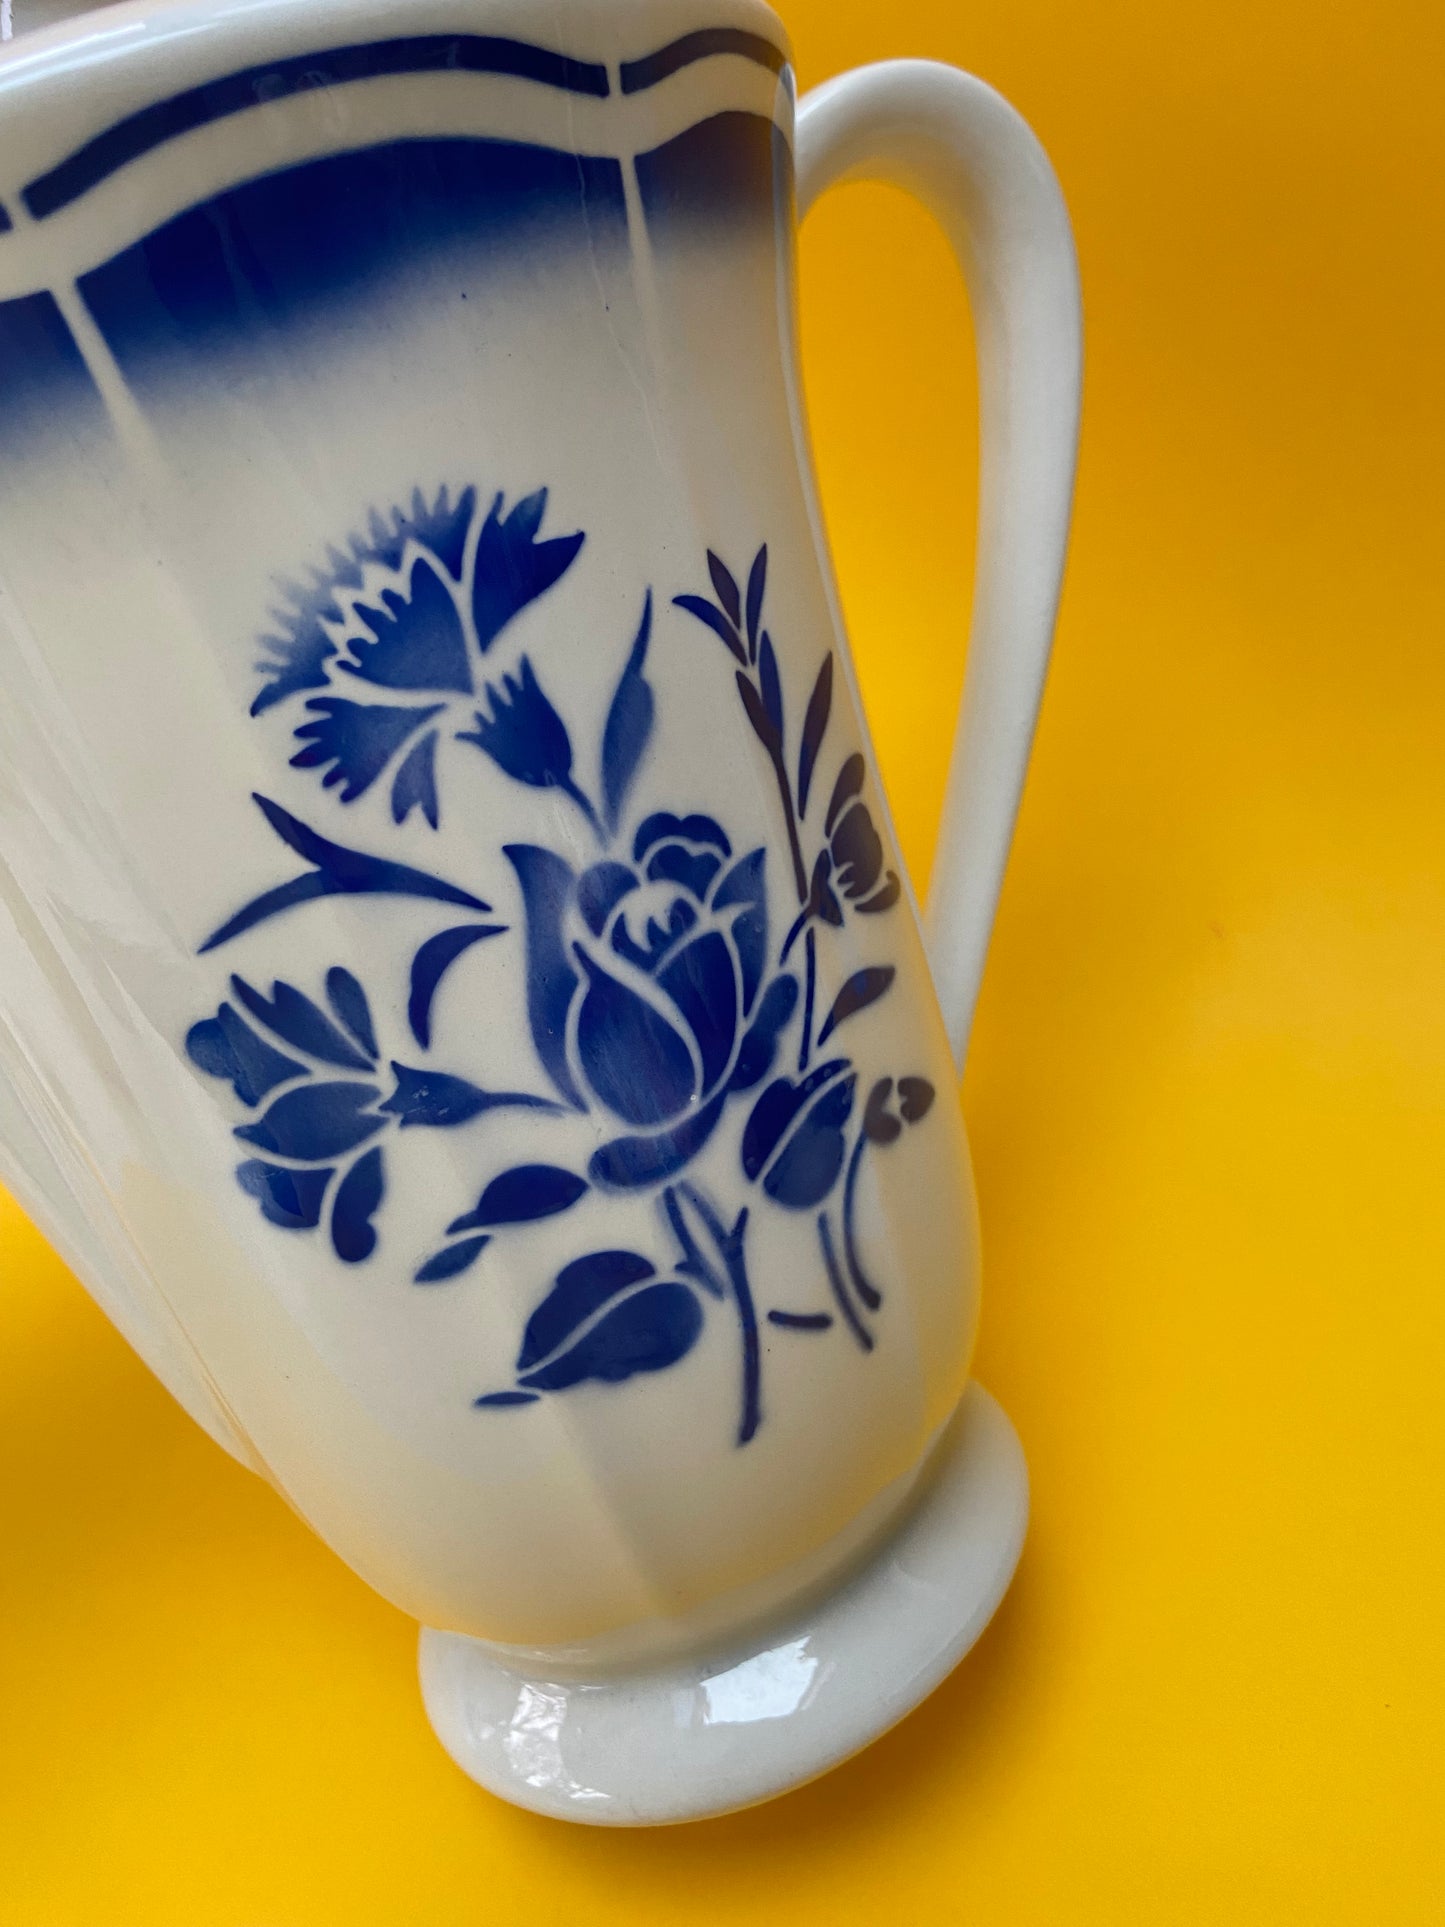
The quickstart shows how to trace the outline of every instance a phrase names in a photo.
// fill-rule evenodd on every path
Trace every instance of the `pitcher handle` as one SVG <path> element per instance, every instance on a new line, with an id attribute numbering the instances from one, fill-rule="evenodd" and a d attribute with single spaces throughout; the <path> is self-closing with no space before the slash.
<path id="1" fill-rule="evenodd" d="M 924 925 L 934 981 L 957 1064 L 962 1068 L 1049 661 L 1069 528 L 1080 409 L 1082 342 L 1077 263 L 1067 209 L 1047 156 L 1022 118 L 992 88 L 955 68 L 924 60 L 897 60 L 858 69 L 812 89 L 800 102 L 797 121 L 797 195 L 800 220 L 826 188 L 846 179 L 885 179 L 911 192 L 944 228 L 962 268 L 973 315 L 979 370 L 981 460 L 977 562 L 967 670 Z"/>

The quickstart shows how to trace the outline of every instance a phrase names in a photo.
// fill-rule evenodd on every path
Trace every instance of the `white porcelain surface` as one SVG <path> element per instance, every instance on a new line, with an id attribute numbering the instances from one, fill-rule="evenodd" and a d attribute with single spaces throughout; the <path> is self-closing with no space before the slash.
<path id="1" fill-rule="evenodd" d="M 1016 115 L 977 81 L 917 62 L 844 78 L 795 108 L 781 25 L 755 0 L 270 1 L 125 5 L 16 42 L 0 59 L 0 1167 L 124 1332 L 212 1435 L 271 1480 L 341 1556 L 397 1605 L 468 1642 L 645 1674 L 819 1596 L 895 1518 L 966 1388 L 978 1305 L 977 1212 L 955 1085 L 1042 685 L 1064 544 L 1078 406 L 1077 286 L 1066 217 L 1045 158 Z M 832 584 L 798 396 L 793 279 L 793 139 L 801 203 L 861 167 L 911 184 L 951 227 L 976 301 L 984 407 L 984 508 L 974 645 L 927 950 L 870 754 Z M 866 1738 L 875 1680 L 842 1660 L 836 1693 Z M 986 1585 L 937 1650 L 959 1651 Z"/>
<path id="2" fill-rule="evenodd" d="M 440 1740 L 463 1771 L 488 1789 L 537 1812 L 599 1826 L 657 1825 L 714 1816 L 763 1801 L 840 1764 L 901 1719 L 953 1669 L 981 1634 L 1007 1588 L 1022 1550 L 1028 1511 L 1027 1472 L 1017 1437 L 1000 1407 L 976 1382 L 969 1389 L 905 1518 L 838 1587 L 738 1641 L 642 1673 L 581 1678 L 553 1669 L 509 1665 L 473 1640 L 423 1629 L 419 1666 L 425 1705 Z"/>

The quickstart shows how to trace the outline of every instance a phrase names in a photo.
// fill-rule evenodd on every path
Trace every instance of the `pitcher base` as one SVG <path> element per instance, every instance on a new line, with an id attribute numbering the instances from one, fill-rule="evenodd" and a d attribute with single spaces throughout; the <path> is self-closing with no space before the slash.
<path id="1" fill-rule="evenodd" d="M 941 1441 L 927 1482 L 900 1526 L 841 1586 L 728 1647 L 597 1680 L 549 1680 L 541 1669 L 517 1670 L 480 1641 L 423 1627 L 418 1662 L 425 1709 L 442 1746 L 472 1779 L 510 1802 L 553 1817 L 607 1827 L 659 1825 L 712 1817 L 762 1802 L 822 1775 L 885 1732 L 935 1689 L 978 1639 L 1008 1587 L 1022 1549 L 1028 1509 L 1027 1467 L 1011 1422 L 990 1395 L 973 1383 Z"/>

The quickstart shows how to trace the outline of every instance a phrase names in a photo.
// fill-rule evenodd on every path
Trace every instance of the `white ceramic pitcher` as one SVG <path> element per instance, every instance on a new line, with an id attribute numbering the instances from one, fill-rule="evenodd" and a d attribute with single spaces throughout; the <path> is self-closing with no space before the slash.
<path id="1" fill-rule="evenodd" d="M 534 1808 L 606 1824 L 678 1819 L 749 1803 L 820 1772 L 906 1712 L 970 1644 L 1007 1584 L 1023 1537 L 1026 1483 L 1008 1421 L 968 1379 L 979 1282 L 974 1201 L 956 1084 L 1045 671 L 1067 528 L 1078 407 L 1079 305 L 1068 223 L 1048 162 L 1017 116 L 981 83 L 929 63 L 898 62 L 831 81 L 797 107 L 782 26 L 755 0 L 272 0 L 247 6 L 123 5 L 20 40 L 0 55 L 0 1123 L 4 1177 L 152 1368 L 213 1437 L 275 1484 L 345 1560 L 423 1625 L 422 1684 L 437 1733 L 473 1777 Z M 831 181 L 864 172 L 910 186 L 949 228 L 971 288 L 982 376 L 983 502 L 972 653 L 925 944 L 871 760 L 826 558 L 799 401 L 794 315 L 794 220 Z"/>

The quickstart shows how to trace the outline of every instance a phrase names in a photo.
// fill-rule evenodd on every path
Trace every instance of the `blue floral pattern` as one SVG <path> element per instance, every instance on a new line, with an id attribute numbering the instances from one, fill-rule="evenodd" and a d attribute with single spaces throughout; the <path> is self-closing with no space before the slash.
<path id="1" fill-rule="evenodd" d="M 237 974 L 212 1014 L 191 1025 L 184 1047 L 198 1070 L 227 1084 L 242 1112 L 236 1182 L 276 1229 L 327 1235 L 336 1257 L 351 1267 L 375 1258 L 387 1194 L 386 1141 L 397 1130 L 471 1128 L 499 1108 L 597 1117 L 606 1131 L 583 1171 L 550 1161 L 494 1166 L 471 1208 L 452 1218 L 411 1278 L 418 1287 L 453 1287 L 498 1237 L 525 1240 L 529 1224 L 575 1212 L 579 1253 L 552 1276 L 523 1328 L 508 1383 L 477 1395 L 478 1409 L 515 1410 L 586 1384 L 613 1386 L 676 1366 L 705 1336 L 709 1306 L 731 1310 L 741 1370 L 737 1443 L 752 1439 L 764 1417 L 759 1313 L 746 1258 L 750 1217 L 758 1209 L 804 1214 L 814 1223 L 825 1308 L 768 1307 L 767 1324 L 803 1335 L 842 1327 L 865 1353 L 874 1347 L 884 1293 L 863 1262 L 856 1218 L 860 1166 L 928 1115 L 935 1091 L 920 1075 L 865 1077 L 836 1034 L 890 991 L 896 970 L 885 960 L 856 969 L 825 998 L 819 934 L 892 910 L 901 894 L 867 801 L 864 758 L 851 752 L 821 788 L 835 679 L 831 652 L 820 663 L 795 733 L 766 615 L 768 550 L 760 547 L 741 582 L 717 554 L 706 554 L 709 593 L 679 592 L 670 605 L 721 648 L 743 716 L 773 771 L 782 833 L 779 849 L 739 848 L 715 816 L 632 802 L 657 719 L 648 669 L 655 605 L 649 588 L 597 736 L 600 788 L 590 796 L 577 778 L 572 731 L 529 654 L 507 649 L 500 673 L 488 661 L 510 624 L 565 576 L 585 544 L 582 532 L 544 535 L 545 488 L 513 503 L 468 489 L 378 516 L 303 587 L 291 585 L 265 649 L 254 715 L 292 704 L 292 767 L 317 773 L 322 794 L 344 808 L 385 782 L 394 824 L 441 824 L 444 758 L 479 752 L 510 782 L 565 796 L 596 853 L 587 863 L 538 843 L 502 842 L 489 892 L 334 838 L 258 793 L 263 821 L 302 868 L 235 910 L 199 946 L 203 954 L 318 899 L 345 894 L 418 899 L 444 920 L 418 944 L 406 969 L 406 1039 L 392 1056 L 360 979 L 338 963 L 315 990 L 278 978 L 267 996 Z M 538 1090 L 491 1090 L 432 1061 L 435 999 L 450 968 L 480 942 L 505 938 L 520 943 Z M 658 1240 L 651 1251 L 585 1247 L 589 1198 L 651 1196 Z M 732 1133 L 742 1203 L 725 1209 L 688 1170 L 724 1128 Z M 779 938 L 769 921 L 768 863 L 781 861 L 796 900 Z M 521 904 L 521 929 L 495 918 L 491 903 L 509 873 Z"/>
<path id="2" fill-rule="evenodd" d="M 637 829 L 629 863 L 605 857 L 577 877 L 560 857 L 533 845 L 506 845 L 505 854 L 516 870 L 526 910 L 530 1017 L 537 1054 L 562 1097 L 579 1109 L 599 1109 L 623 1129 L 593 1155 L 588 1171 L 594 1183 L 618 1190 L 658 1184 L 679 1172 L 710 1140 L 731 1094 L 752 1090 L 772 1067 L 777 1037 L 797 1003 L 797 981 L 781 974 L 762 989 L 768 954 L 763 849 L 735 858 L 727 834 L 713 818 L 657 812 Z"/>
<path id="3" fill-rule="evenodd" d="M 584 543 L 582 533 L 539 539 L 549 492 L 541 488 L 506 511 L 501 493 L 480 519 L 475 489 L 464 490 L 454 508 L 444 488 L 430 507 L 418 494 L 409 512 L 394 510 L 389 526 L 378 519 L 310 590 L 292 588 L 280 635 L 267 637 L 266 681 L 253 714 L 308 688 L 345 688 L 348 694 L 311 696 L 293 736 L 301 746 L 290 758 L 293 767 L 316 770 L 344 804 L 354 802 L 390 771 L 391 811 L 399 825 L 416 809 L 435 830 L 441 818 L 435 759 L 443 736 L 474 744 L 520 782 L 563 788 L 592 820 L 592 806 L 571 781 L 571 747 L 567 732 L 524 656 L 516 673 L 488 681 L 485 658 L 507 625 L 565 575 Z M 475 726 L 469 732 L 448 727 L 470 711 Z"/>

